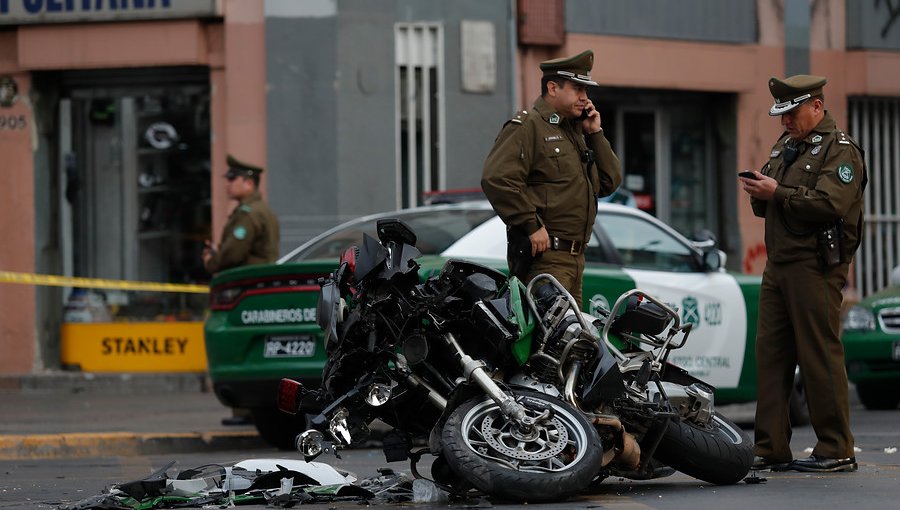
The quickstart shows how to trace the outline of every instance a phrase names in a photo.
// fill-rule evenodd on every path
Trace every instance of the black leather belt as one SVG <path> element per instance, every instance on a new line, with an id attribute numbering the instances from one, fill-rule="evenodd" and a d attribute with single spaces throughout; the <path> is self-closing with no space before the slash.
<path id="1" fill-rule="evenodd" d="M 567 251 L 574 256 L 580 255 L 584 249 L 584 242 L 562 239 L 554 236 L 550 236 L 550 248 L 559 251 Z"/>

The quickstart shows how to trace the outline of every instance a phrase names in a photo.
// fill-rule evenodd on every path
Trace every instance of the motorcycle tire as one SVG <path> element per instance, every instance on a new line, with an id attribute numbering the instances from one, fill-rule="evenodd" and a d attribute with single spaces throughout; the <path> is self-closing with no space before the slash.
<path id="1" fill-rule="evenodd" d="M 719 485 L 735 484 L 744 479 L 750 470 L 753 460 L 752 443 L 748 435 L 739 427 L 721 414 L 716 413 L 713 418 L 709 427 L 702 427 L 686 420 L 670 421 L 662 439 L 654 455 L 656 459 L 685 474 L 704 481 Z"/>
<path id="2" fill-rule="evenodd" d="M 503 416 L 497 404 L 485 395 L 468 400 L 450 412 L 441 433 L 443 455 L 452 471 L 482 492 L 508 501 L 533 502 L 562 500 L 584 490 L 600 470 L 603 450 L 600 439 L 591 422 L 568 403 L 538 392 L 519 390 L 512 393 L 518 402 L 525 407 L 527 416 L 536 417 L 549 410 L 551 415 L 537 422 L 530 431 L 517 431 L 510 420 Z"/>

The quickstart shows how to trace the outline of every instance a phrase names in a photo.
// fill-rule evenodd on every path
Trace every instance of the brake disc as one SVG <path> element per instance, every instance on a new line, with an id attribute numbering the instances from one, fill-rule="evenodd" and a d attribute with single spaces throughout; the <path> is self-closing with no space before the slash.
<path id="1" fill-rule="evenodd" d="M 494 428 L 495 417 L 490 415 L 483 419 L 480 429 L 481 433 L 486 442 L 500 454 L 514 459 L 537 461 L 549 459 L 557 456 L 564 450 L 568 442 L 568 432 L 562 420 L 558 416 L 533 425 L 531 430 L 527 432 L 519 431 L 513 423 L 501 415 L 497 416 L 500 427 Z"/>

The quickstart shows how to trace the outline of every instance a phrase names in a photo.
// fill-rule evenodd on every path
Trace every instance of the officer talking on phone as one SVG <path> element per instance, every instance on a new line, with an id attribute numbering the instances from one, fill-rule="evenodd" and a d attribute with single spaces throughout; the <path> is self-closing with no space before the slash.
<path id="1" fill-rule="evenodd" d="M 849 265 L 861 239 L 863 223 L 863 192 L 868 178 L 861 151 L 854 141 L 840 129 L 824 107 L 824 76 L 797 75 L 785 79 L 771 78 L 768 85 L 775 101 L 768 114 L 781 117 L 783 130 L 761 171 L 740 173 L 740 184 L 749 196 L 754 215 L 765 218 L 765 242 L 768 256 L 760 292 L 756 347 L 758 398 L 755 423 L 754 468 L 814 472 L 855 471 L 854 439 L 849 428 L 848 382 L 839 334 L 842 288 L 846 285 Z M 810 418 L 818 440 L 810 457 L 794 460 L 790 446 L 791 428 L 788 409 L 795 369 L 798 364 L 807 396 Z"/>
<path id="2" fill-rule="evenodd" d="M 507 258 L 511 274 L 527 282 L 537 274 L 549 273 L 558 279 L 580 305 L 585 244 L 590 238 L 596 215 L 598 198 L 613 193 L 621 182 L 620 163 L 603 132 L 600 115 L 587 95 L 587 86 L 598 86 L 589 76 L 593 66 L 593 51 L 587 50 L 578 55 L 541 62 L 541 94 L 530 111 L 522 110 L 504 124 L 483 166 L 482 187 L 494 209 L 507 225 L 508 237 Z"/>

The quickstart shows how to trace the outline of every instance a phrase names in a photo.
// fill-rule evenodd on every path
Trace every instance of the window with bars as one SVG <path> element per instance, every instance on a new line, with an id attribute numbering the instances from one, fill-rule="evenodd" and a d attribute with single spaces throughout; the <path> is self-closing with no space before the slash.
<path id="1" fill-rule="evenodd" d="M 855 257 L 854 272 L 856 287 L 862 297 L 867 296 L 889 285 L 891 270 L 900 264 L 900 200 L 900 102 L 900 98 L 855 97 L 849 100 L 850 135 L 859 143 L 865 154 L 869 180 L 865 195 L 865 228 L 860 248 Z"/>
<path id="2" fill-rule="evenodd" d="M 421 204 L 425 192 L 445 189 L 445 170 L 443 150 L 444 143 L 443 32 L 441 25 L 432 23 L 400 23 L 395 26 L 396 141 L 397 207 L 409 207 Z"/>

